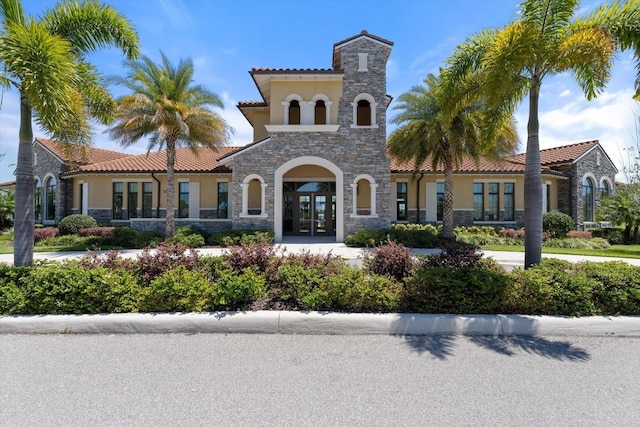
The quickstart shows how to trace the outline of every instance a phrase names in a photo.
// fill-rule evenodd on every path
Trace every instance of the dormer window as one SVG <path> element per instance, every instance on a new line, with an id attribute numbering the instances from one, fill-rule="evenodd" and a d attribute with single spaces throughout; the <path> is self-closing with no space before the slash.
<path id="1" fill-rule="evenodd" d="M 300 105 L 299 101 L 295 100 L 291 100 L 289 106 L 288 124 L 293 125 L 298 125 L 301 123 L 300 120 L 301 116 L 300 111 Z"/>
<path id="2" fill-rule="evenodd" d="M 319 100 L 315 102 L 314 115 L 314 124 L 318 125 L 322 125 L 326 124 L 326 108 L 325 103 L 323 100 Z"/>

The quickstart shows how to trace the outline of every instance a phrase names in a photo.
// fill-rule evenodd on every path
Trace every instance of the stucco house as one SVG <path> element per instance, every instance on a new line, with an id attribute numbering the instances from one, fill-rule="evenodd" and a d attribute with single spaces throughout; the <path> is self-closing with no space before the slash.
<path id="1" fill-rule="evenodd" d="M 427 160 L 414 175 L 412 164 L 401 164 L 387 154 L 386 145 L 387 108 L 393 99 L 386 92 L 386 64 L 394 43 L 364 31 L 333 45 L 333 60 L 331 69 L 288 69 L 254 68 L 250 72 L 261 100 L 240 102 L 237 106 L 254 128 L 253 142 L 245 146 L 198 150 L 197 155 L 187 148 L 178 148 L 176 170 L 176 226 L 193 225 L 210 231 L 247 228 L 274 230 L 277 242 L 290 235 L 317 237 L 326 236 L 339 242 L 360 228 L 384 228 L 395 222 L 437 223 L 442 216 L 443 171 L 432 171 Z M 128 225 L 137 229 L 164 229 L 166 176 L 164 151 L 135 155 L 93 148 L 84 153 L 66 151 L 55 141 L 37 138 L 34 142 L 36 183 L 36 210 L 38 222 L 54 224 L 68 214 L 82 213 L 94 216 L 99 223 Z M 595 210 L 603 194 L 612 192 L 616 168 L 597 140 L 541 151 L 545 210 L 560 210 L 571 215 L 579 228 L 595 223 Z M 524 154 L 501 160 L 465 161 L 455 176 L 454 216 L 457 224 L 481 224 L 520 227 L 523 221 L 524 191 Z"/>

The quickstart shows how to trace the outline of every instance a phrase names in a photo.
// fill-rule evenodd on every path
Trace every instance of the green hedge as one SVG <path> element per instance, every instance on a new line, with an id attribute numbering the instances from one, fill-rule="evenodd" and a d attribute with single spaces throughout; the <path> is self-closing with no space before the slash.
<path id="1" fill-rule="evenodd" d="M 0 263 L 0 315 L 35 314 L 66 314 L 124 312 L 158 312 L 257 309 L 323 310 L 361 312 L 478 313 L 502 313 L 579 316 L 596 315 L 640 315 L 640 268 L 621 262 L 585 262 L 573 264 L 561 260 L 544 259 L 542 264 L 527 270 L 517 269 L 508 273 L 493 260 L 478 258 L 473 247 L 459 245 L 446 249 L 451 252 L 442 256 L 431 256 L 408 263 L 400 272 L 381 264 L 379 272 L 351 267 L 337 256 L 308 254 L 285 255 L 266 251 L 267 245 L 238 247 L 227 257 L 200 257 L 184 246 L 166 244 L 153 251 L 146 251 L 135 260 L 120 259 L 112 252 L 102 255 L 93 254 L 80 261 L 37 263 L 31 267 L 14 267 Z M 379 250 L 375 256 L 393 254 L 393 259 L 405 260 L 405 252 L 393 245 L 389 250 Z"/>

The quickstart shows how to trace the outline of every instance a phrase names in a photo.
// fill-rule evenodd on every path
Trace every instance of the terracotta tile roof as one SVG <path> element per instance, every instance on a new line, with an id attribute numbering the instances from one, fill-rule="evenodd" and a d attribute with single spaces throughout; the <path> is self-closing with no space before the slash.
<path id="1" fill-rule="evenodd" d="M 512 162 L 505 159 L 501 160 L 494 160 L 482 157 L 478 163 L 470 157 L 465 157 L 456 172 L 471 173 L 524 173 L 524 164 Z M 414 172 L 414 162 L 400 162 L 390 155 L 391 161 L 391 172 Z M 434 172 L 431 163 L 431 158 L 427 158 L 417 171 L 420 172 Z M 443 168 L 439 167 L 437 172 L 443 173 Z"/>
<path id="2" fill-rule="evenodd" d="M 72 146 L 65 148 L 61 142 L 39 137 L 36 140 L 55 155 L 66 163 L 74 163 L 78 165 L 82 165 L 119 159 L 130 156 L 130 154 L 108 150 L 92 147 L 83 148 L 76 146 Z"/>
<path id="3" fill-rule="evenodd" d="M 10 187 L 8 188 L 15 187 L 16 185 L 16 181 L 14 180 L 15 181 L 11 181 L 0 183 L 0 188 L 5 188 Z"/>
<path id="4" fill-rule="evenodd" d="M 571 163 L 600 143 L 598 140 L 593 140 L 546 149 L 540 151 L 542 165 L 555 165 L 565 163 Z M 526 160 L 526 153 L 521 153 L 510 158 L 510 160 L 524 164 Z"/>
<path id="5" fill-rule="evenodd" d="M 75 170 L 65 173 L 65 175 L 72 175 L 86 173 L 146 173 L 156 172 L 160 173 L 166 171 L 166 150 L 161 150 L 123 158 L 105 162 L 101 162 L 82 166 Z M 176 160 L 175 171 L 181 173 L 212 172 L 230 172 L 230 169 L 220 164 L 219 159 L 244 147 L 227 147 L 222 147 L 217 150 L 205 148 L 201 148 L 194 152 L 190 149 L 186 147 L 180 147 L 176 149 Z"/>

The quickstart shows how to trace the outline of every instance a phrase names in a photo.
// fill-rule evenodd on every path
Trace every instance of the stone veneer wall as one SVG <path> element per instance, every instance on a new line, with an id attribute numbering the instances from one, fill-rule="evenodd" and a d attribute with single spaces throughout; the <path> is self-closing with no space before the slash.
<path id="1" fill-rule="evenodd" d="M 233 161 L 233 196 L 234 228 L 274 228 L 274 203 L 283 203 L 274 200 L 275 172 L 284 162 L 304 156 L 313 156 L 325 159 L 336 165 L 343 173 L 344 202 L 343 207 L 344 237 L 361 228 L 384 228 L 390 226 L 390 162 L 386 154 L 386 60 L 389 50 L 365 37 L 342 47 L 343 95 L 338 104 L 338 122 L 340 126 L 338 132 L 274 132 L 270 134 L 270 140 L 239 154 Z M 242 181 L 250 174 L 259 174 L 267 185 L 265 191 L 266 218 L 239 218 L 242 208 Z M 376 208 L 377 218 L 351 215 L 353 211 L 353 190 L 351 185 L 359 174 L 369 174 L 378 185 L 376 196 Z M 362 92 L 372 96 L 377 104 L 376 111 L 376 127 L 351 128 L 354 122 L 352 101 Z M 357 72 L 359 61 L 358 53 L 368 53 L 368 72 Z M 279 104 L 271 108 L 282 108 Z"/>
<path id="2" fill-rule="evenodd" d="M 614 191 L 615 176 L 617 172 L 615 166 L 611 163 L 606 155 L 598 145 L 576 163 L 573 184 L 571 191 L 575 198 L 574 208 L 572 216 L 576 224 L 579 229 L 583 228 L 584 221 L 583 216 L 584 203 L 582 195 L 583 185 L 583 179 L 587 173 L 591 173 L 595 177 L 594 188 L 594 193 L 595 199 L 594 208 L 595 212 L 601 204 L 600 183 L 603 177 L 607 177 L 612 185 L 610 190 Z M 600 163 L 598 166 L 598 153 L 600 158 Z"/>
<path id="3" fill-rule="evenodd" d="M 46 200 L 45 187 L 45 178 L 49 173 L 55 178 L 56 186 L 56 210 L 54 222 L 57 224 L 70 211 L 72 202 L 67 200 L 72 199 L 71 194 L 72 189 L 68 187 L 67 183 L 60 179 L 60 174 L 68 168 L 55 156 L 45 149 L 38 143 L 34 143 L 33 148 L 35 162 L 34 169 L 34 179 L 39 177 L 42 187 L 42 198 L 43 220 L 44 220 Z"/>

